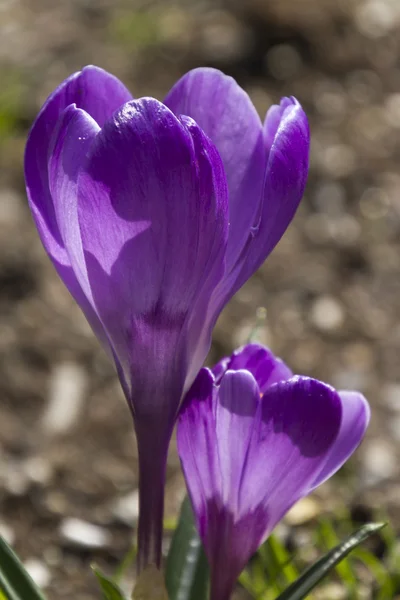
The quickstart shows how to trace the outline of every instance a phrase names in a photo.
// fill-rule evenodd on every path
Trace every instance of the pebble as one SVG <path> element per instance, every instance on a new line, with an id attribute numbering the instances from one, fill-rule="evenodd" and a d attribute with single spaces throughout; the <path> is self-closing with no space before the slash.
<path id="1" fill-rule="evenodd" d="M 0 473 L 0 480 L 9 494 L 15 496 L 23 496 L 27 493 L 30 486 L 30 482 L 26 474 L 18 462 L 10 461 L 3 468 Z"/>
<path id="2" fill-rule="evenodd" d="M 117 520 L 129 526 L 133 527 L 137 522 L 139 514 L 139 494 L 137 489 L 128 494 L 117 499 L 112 509 L 112 513 Z"/>
<path id="3" fill-rule="evenodd" d="M 310 314 L 311 321 L 317 328 L 323 331 L 332 331 L 337 329 L 344 323 L 344 311 L 340 303 L 334 298 L 330 296 L 320 296 L 314 303 L 311 309 L 311 316 Z"/>
<path id="4" fill-rule="evenodd" d="M 359 30 L 367 37 L 374 39 L 382 37 L 390 31 L 394 26 L 396 22 L 396 11 L 394 5 L 393 6 L 388 2 L 380 0 L 369 0 L 369 1 L 360 3 L 360 4 L 355 13 L 355 20 Z"/>
<path id="5" fill-rule="evenodd" d="M 76 364 L 67 362 L 58 364 L 53 369 L 50 380 L 48 403 L 42 419 L 42 425 L 44 430 L 51 435 L 59 435 L 65 433 L 73 427 L 79 418 L 83 405 L 87 382 L 86 372 Z"/>
<path id="6" fill-rule="evenodd" d="M 49 483 L 52 477 L 53 471 L 50 463 L 44 459 L 40 457 L 32 457 L 26 461 L 23 465 L 23 469 L 27 477 L 31 482 L 36 484 L 45 485 Z"/>
<path id="7" fill-rule="evenodd" d="M 337 582 L 330 582 L 322 586 L 318 586 L 315 593 L 315 598 L 319 600 L 325 600 L 329 598 L 329 600 L 345 600 L 348 596 L 347 592 L 344 586 Z"/>
<path id="8" fill-rule="evenodd" d="M 111 541 L 110 533 L 106 529 L 82 520 L 75 518 L 65 518 L 61 523 L 59 530 L 63 540 L 71 545 L 83 548 L 91 548 L 91 549 L 107 547 Z"/>
<path id="9" fill-rule="evenodd" d="M 364 453 L 362 463 L 362 472 L 361 474 L 365 484 L 368 485 L 374 486 L 389 478 L 393 477 L 397 469 L 397 460 L 394 454 L 393 449 L 388 443 L 380 439 L 376 439 L 369 442 L 364 450 Z"/>
<path id="10" fill-rule="evenodd" d="M 291 526 L 296 526 L 301 525 L 310 521 L 317 517 L 321 512 L 321 507 L 319 502 L 315 498 L 311 497 L 305 497 L 294 505 L 286 515 L 285 520 L 286 523 Z"/>
<path id="11" fill-rule="evenodd" d="M 9 545 L 13 545 L 16 536 L 14 530 L 8 525 L 4 523 L 0 522 L 0 535 Z"/>
<path id="12" fill-rule="evenodd" d="M 24 563 L 25 568 L 35 583 L 39 588 L 47 588 L 51 581 L 51 574 L 49 569 L 44 563 L 37 559 L 31 558 L 32 559 L 27 559 Z"/>
<path id="13" fill-rule="evenodd" d="M 400 413 L 400 383 L 394 382 L 388 382 L 383 388 L 382 396 L 386 406 L 391 410 Z"/>

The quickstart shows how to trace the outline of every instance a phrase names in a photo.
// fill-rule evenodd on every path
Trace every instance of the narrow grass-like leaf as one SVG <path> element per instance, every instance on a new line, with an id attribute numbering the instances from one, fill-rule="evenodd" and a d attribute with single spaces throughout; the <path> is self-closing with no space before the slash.
<path id="1" fill-rule="evenodd" d="M 92 569 L 97 578 L 101 588 L 103 595 L 104 600 L 127 600 L 123 594 L 115 582 L 105 576 L 97 567 L 93 566 Z"/>
<path id="2" fill-rule="evenodd" d="M 339 577 L 345 586 L 348 593 L 351 597 L 355 596 L 355 590 L 357 586 L 357 580 L 349 563 L 344 560 L 336 565 L 336 570 Z M 324 543 L 324 548 L 327 549 L 340 543 L 333 526 L 331 522 L 326 519 L 322 519 L 319 528 L 319 535 Z"/>
<path id="3" fill-rule="evenodd" d="M 292 584 L 279 596 L 277 600 L 303 600 L 316 586 L 325 576 L 334 567 L 350 553 L 356 547 L 372 535 L 376 533 L 385 526 L 385 523 L 371 523 L 364 526 L 350 536 L 343 542 L 338 545 L 308 569 Z"/>
<path id="4" fill-rule="evenodd" d="M 173 537 L 167 560 L 166 569 L 166 585 L 169 597 L 169 600 L 203 600 L 207 597 L 209 573 L 207 561 L 203 548 L 195 527 L 192 510 L 189 499 L 185 498 L 181 510 L 179 521 Z"/>
<path id="5" fill-rule="evenodd" d="M 136 557 L 137 553 L 137 547 L 134 543 L 128 551 L 123 558 L 121 562 L 118 566 L 113 576 L 112 580 L 117 584 L 120 582 L 126 570 L 131 567 Z"/>
<path id="6" fill-rule="evenodd" d="M 44 600 L 44 597 L 33 581 L 12 549 L 8 545 L 3 538 L 0 537 L 0 589 L 2 596 L 8 600 Z"/>

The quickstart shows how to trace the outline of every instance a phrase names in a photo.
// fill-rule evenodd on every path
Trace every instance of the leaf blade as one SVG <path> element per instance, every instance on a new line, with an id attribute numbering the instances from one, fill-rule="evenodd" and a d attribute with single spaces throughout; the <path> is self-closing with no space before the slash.
<path id="1" fill-rule="evenodd" d="M 333 568 L 351 552 L 356 547 L 385 526 L 385 523 L 370 523 L 362 527 L 350 536 L 343 542 L 339 544 L 309 568 L 292 584 L 276 599 L 278 600 L 303 600 L 310 593 L 329 571 Z"/>
<path id="2" fill-rule="evenodd" d="M 204 600 L 207 598 L 208 582 L 208 563 L 199 537 L 195 527 L 190 501 L 187 496 L 182 504 L 181 511 L 177 527 L 174 534 L 167 560 L 166 569 L 166 585 L 169 597 L 169 600 Z"/>
<path id="3" fill-rule="evenodd" d="M 8 600 L 46 600 L 30 576 L 15 553 L 0 535 L 0 589 L 4 597 Z"/>
<path id="4" fill-rule="evenodd" d="M 96 566 L 92 566 L 92 569 L 98 581 L 101 588 L 103 594 L 104 600 L 127 600 L 116 583 L 104 575 Z"/>

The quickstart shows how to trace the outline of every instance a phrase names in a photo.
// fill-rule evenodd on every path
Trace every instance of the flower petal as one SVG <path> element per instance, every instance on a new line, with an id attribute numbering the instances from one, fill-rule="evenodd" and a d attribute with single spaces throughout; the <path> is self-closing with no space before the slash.
<path id="1" fill-rule="evenodd" d="M 266 160 L 261 121 L 254 106 L 246 92 L 231 78 L 213 68 L 197 68 L 184 75 L 173 87 L 165 99 L 165 104 L 177 115 L 183 114 L 192 117 L 215 144 L 222 158 L 227 178 L 229 193 L 230 225 L 227 253 L 227 272 L 233 267 L 242 251 L 259 212 L 262 197 Z"/>
<path id="2" fill-rule="evenodd" d="M 245 369 L 251 372 L 257 382 L 259 389 L 262 394 L 272 385 L 275 383 L 287 380 L 293 376 L 292 372 L 281 359 L 277 358 L 270 350 L 259 344 L 247 344 L 233 353 L 230 360 L 227 365 L 226 369 L 236 370 Z"/>
<path id="3" fill-rule="evenodd" d="M 58 120 L 66 107 L 73 104 L 89 113 L 101 127 L 105 120 L 120 106 L 125 102 L 131 99 L 131 95 L 118 79 L 101 69 L 92 66 L 88 66 L 80 72 L 74 74 L 63 82 L 48 98 L 35 121 L 28 138 L 25 153 L 25 175 L 28 198 L 31 210 L 43 244 L 50 258 L 65 266 L 69 266 L 68 257 L 59 231 L 53 203 L 48 184 L 48 160 L 49 148 L 54 130 L 57 126 Z"/>
<path id="4" fill-rule="evenodd" d="M 217 446 L 215 450 L 218 454 L 221 478 L 220 489 L 222 504 L 232 507 L 233 514 L 237 514 L 240 483 L 254 422 L 255 414 L 260 403 L 260 391 L 256 381 L 250 371 L 239 370 L 235 371 L 227 371 L 222 379 L 219 391 L 218 401 L 214 409 L 215 413 L 215 431 Z M 236 443 L 231 443 L 234 438 Z"/>
<path id="5" fill-rule="evenodd" d="M 300 104 L 293 98 L 282 100 L 279 111 L 274 106 L 267 115 L 264 127 L 265 144 L 268 148 L 273 138 L 269 153 L 265 182 L 263 205 L 259 223 L 255 227 L 253 233 L 254 238 L 249 245 L 247 254 L 241 271 L 236 280 L 234 290 L 238 289 L 260 266 L 276 245 L 292 220 L 304 192 L 308 171 L 310 136 L 307 118 Z"/>
<path id="6" fill-rule="evenodd" d="M 270 533 L 277 523 L 295 502 L 308 493 L 311 485 L 320 469 L 325 463 L 339 433 L 342 415 L 342 404 L 338 394 L 333 388 L 318 381 L 304 377 L 296 377 L 269 387 L 262 398 L 262 409 L 250 443 L 245 469 L 242 475 L 240 499 L 240 514 L 251 514 L 258 505 L 263 505 L 268 515 L 268 525 L 264 531 L 263 540 Z M 257 539 L 255 545 L 259 545 L 263 539 Z"/>
<path id="7" fill-rule="evenodd" d="M 77 181 L 80 170 L 84 167 L 90 147 L 100 129 L 94 120 L 83 110 L 77 109 L 75 105 L 70 105 L 62 114 L 52 140 L 49 155 L 48 169 L 49 175 L 49 188 L 54 204 L 55 214 L 61 238 L 71 264 L 86 295 L 90 298 L 91 293 L 88 281 L 80 236 L 80 231 L 78 219 L 77 192 Z"/>
<path id="8" fill-rule="evenodd" d="M 78 174 L 85 164 L 90 147 L 100 129 L 96 122 L 84 111 L 72 105 L 66 108 L 60 118 L 51 142 L 48 165 L 49 181 L 49 188 L 54 204 L 56 218 L 60 234 L 70 266 L 63 267 L 62 275 L 64 282 L 80 306 L 94 331 L 106 350 L 110 352 L 109 341 L 102 325 L 97 315 L 89 284 L 80 235 L 80 229 L 78 220 L 77 189 Z"/>
<path id="9" fill-rule="evenodd" d="M 220 485 L 220 473 L 218 459 L 213 397 L 215 392 L 213 374 L 204 367 L 199 373 L 194 383 L 187 394 L 179 413 L 177 431 L 177 440 L 182 467 L 194 509 L 200 535 L 203 539 L 208 525 L 207 520 L 207 500 L 213 496 Z"/>
<path id="10" fill-rule="evenodd" d="M 361 442 L 369 423 L 370 417 L 370 408 L 368 402 L 361 393 L 348 391 L 341 391 L 339 394 L 342 404 L 343 415 L 339 434 L 329 454 L 327 461 L 318 475 L 312 484 L 311 489 L 313 489 L 320 485 L 338 471 L 353 453 Z"/>
<path id="11" fill-rule="evenodd" d="M 159 398 L 161 390 L 168 390 L 168 395 L 175 395 L 175 411 L 183 391 L 178 389 L 187 372 L 186 346 L 188 342 L 183 332 L 196 301 L 206 301 L 222 275 L 227 233 L 227 191 L 222 164 L 214 147 L 192 120 L 181 122 L 163 105 L 152 98 L 126 103 L 103 128 L 94 141 L 87 167 L 81 174 L 78 182 L 79 218 L 83 246 L 91 289 L 97 310 L 126 372 L 135 384 L 136 407 L 151 412 L 153 405 L 174 408 L 167 398 Z M 162 382 L 148 368 L 157 364 Z M 200 326 L 203 321 L 197 316 Z M 147 393 L 141 398 L 143 389 Z"/>

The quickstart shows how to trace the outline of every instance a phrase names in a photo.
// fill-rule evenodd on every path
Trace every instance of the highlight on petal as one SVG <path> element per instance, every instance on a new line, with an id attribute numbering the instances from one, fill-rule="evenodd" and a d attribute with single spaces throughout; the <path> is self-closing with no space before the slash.
<path id="1" fill-rule="evenodd" d="M 350 457 L 360 444 L 368 426 L 370 418 L 370 408 L 368 403 L 361 393 L 349 391 L 340 391 L 339 394 L 342 404 L 342 420 L 339 434 L 322 469 L 312 484 L 311 490 L 316 488 L 338 471 Z"/>
<path id="2" fill-rule="evenodd" d="M 64 81 L 48 98 L 35 121 L 29 135 L 25 151 L 25 176 L 28 198 L 31 210 L 43 244 L 50 257 L 63 265 L 69 264 L 55 214 L 54 202 L 49 189 L 47 164 L 52 135 L 58 125 L 58 121 L 65 109 L 72 104 L 86 111 L 101 127 L 108 117 L 125 102 L 133 98 L 129 92 L 118 79 L 100 68 L 92 66 L 87 66 L 80 72 L 74 74 Z"/>
<path id="3" fill-rule="evenodd" d="M 68 264 L 64 266 L 53 260 L 59 273 L 70 292 L 79 304 L 92 328 L 106 350 L 112 353 L 107 336 L 96 312 L 87 275 L 80 236 L 80 228 L 78 220 L 77 191 L 77 184 L 78 174 L 85 164 L 90 147 L 99 130 L 98 126 L 90 116 L 82 110 L 70 105 L 61 115 L 51 141 L 48 164 L 48 175 L 49 189 L 54 203 L 55 215 L 61 239 L 64 246 Z"/>
<path id="4" fill-rule="evenodd" d="M 86 163 L 88 152 L 94 140 L 100 129 L 94 120 L 83 110 L 77 109 L 75 105 L 70 105 L 60 116 L 57 129 L 54 133 L 50 149 L 48 165 L 49 177 L 49 188 L 54 204 L 56 220 L 59 228 L 60 235 L 70 263 L 86 296 L 90 299 L 91 295 L 88 283 L 80 237 L 80 229 L 78 219 L 77 181 L 79 173 Z"/>
<path id="5" fill-rule="evenodd" d="M 241 479 L 253 429 L 255 417 L 260 401 L 260 391 L 256 381 L 251 373 L 245 370 L 228 371 L 222 379 L 219 391 L 219 396 L 214 408 L 215 418 L 215 432 L 217 443 L 216 451 L 220 470 L 221 486 L 221 500 L 224 505 L 229 504 L 236 513 L 238 509 L 239 493 L 241 486 Z M 237 442 L 232 446 L 233 436 Z"/>
<path id="6" fill-rule="evenodd" d="M 228 184 L 229 196 L 230 224 L 226 268 L 228 273 L 234 265 L 246 244 L 252 227 L 258 218 L 262 197 L 267 156 L 263 138 L 262 124 L 255 108 L 247 93 L 238 85 L 234 79 L 213 68 L 198 68 L 188 72 L 175 84 L 165 99 L 165 104 L 177 115 L 183 114 L 192 117 L 217 147 L 223 162 Z"/>

